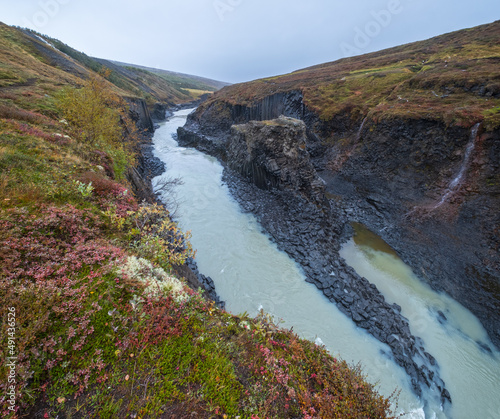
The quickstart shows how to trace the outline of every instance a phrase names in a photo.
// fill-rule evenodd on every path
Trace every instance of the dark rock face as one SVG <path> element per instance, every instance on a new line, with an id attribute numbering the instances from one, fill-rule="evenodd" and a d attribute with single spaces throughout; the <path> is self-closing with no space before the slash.
<path id="1" fill-rule="evenodd" d="M 190 271 L 188 275 L 180 275 L 188 280 L 188 284 L 191 288 L 195 289 L 201 288 L 209 299 L 215 302 L 216 305 L 222 309 L 226 308 L 225 307 L 225 302 L 221 300 L 219 296 L 217 295 L 214 282 L 211 277 L 208 277 L 199 272 L 196 262 L 192 259 L 188 259 L 182 269 Z"/>
<path id="2" fill-rule="evenodd" d="M 163 121 L 169 116 L 170 116 L 170 111 L 169 113 L 170 108 L 169 104 L 165 103 L 161 103 L 157 102 L 159 103 L 155 103 L 151 112 L 151 117 L 154 122 L 158 122 Z"/>
<path id="3" fill-rule="evenodd" d="M 146 179 L 150 181 L 153 178 L 162 174 L 165 170 L 165 163 L 155 156 L 154 157 L 152 145 L 149 141 L 148 143 L 142 144 L 140 149 L 140 153 L 138 157 L 138 169 L 140 174 Z"/>
<path id="4" fill-rule="evenodd" d="M 325 201 L 324 191 L 325 187 L 324 183 L 317 174 L 309 158 L 309 154 L 306 150 L 306 126 L 301 120 L 284 117 L 270 121 L 262 122 L 253 121 L 243 125 L 236 125 L 231 128 L 231 135 L 227 150 L 227 159 L 228 167 L 246 177 L 259 188 L 269 190 L 276 188 L 292 190 L 302 195 L 312 202 L 320 203 Z"/>
<path id="5" fill-rule="evenodd" d="M 226 140 L 222 138 L 210 137 L 190 130 L 183 127 L 179 127 L 177 132 L 178 136 L 178 142 L 180 146 L 188 147 L 192 147 L 218 158 L 222 161 L 226 161 Z"/>
<path id="6" fill-rule="evenodd" d="M 154 125 L 148 108 L 145 101 L 139 98 L 124 98 L 129 106 L 129 111 L 132 119 L 140 130 L 144 130 L 150 133 L 154 133 Z"/>
<path id="7" fill-rule="evenodd" d="M 207 137 L 228 138 L 232 125 L 237 124 L 242 124 L 252 121 L 272 120 L 282 115 L 293 118 L 303 120 L 307 125 L 306 118 L 306 109 L 302 102 L 302 96 L 300 92 L 293 91 L 286 93 L 278 93 L 265 98 L 262 102 L 257 103 L 253 106 L 233 105 L 223 102 L 217 102 L 204 108 L 203 113 L 197 112 L 189 117 L 187 126 L 192 130 L 196 126 L 199 133 Z"/>
<path id="8" fill-rule="evenodd" d="M 331 205 L 347 216 L 346 221 L 359 221 L 378 234 L 395 249 L 404 262 L 411 266 L 418 276 L 436 290 L 444 291 L 470 310 L 481 320 L 494 344 L 500 348 L 500 211 L 500 130 L 480 133 L 462 184 L 439 209 L 431 209 L 440 201 L 452 179 L 460 169 L 471 132 L 470 128 L 451 126 L 432 120 L 404 120 L 376 121 L 356 115 L 340 114 L 327 121 L 323 121 L 303 104 L 301 92 L 292 91 L 284 93 L 277 93 L 250 105 L 240 105 L 219 100 L 203 105 L 189 117 L 186 126 L 179 130 L 179 138 L 183 145 L 192 146 L 216 156 L 222 161 L 227 161 L 226 144 L 231 135 L 231 125 L 276 118 L 281 114 L 303 120 L 306 125 L 306 148 L 320 177 L 326 181 L 326 194 L 331 200 Z"/>
<path id="9" fill-rule="evenodd" d="M 412 335 L 409 328 L 408 320 L 401 315 L 401 308 L 387 303 L 384 297 L 373 284 L 362 278 L 339 257 L 338 253 L 348 220 L 344 212 L 336 207 L 331 207 L 324 197 L 325 187 L 313 166 L 310 155 L 306 149 L 306 128 L 303 122 L 289 118 L 282 117 L 276 120 L 233 126 L 229 135 L 214 142 L 208 137 L 184 128 L 178 131 L 180 143 L 202 145 L 202 149 L 217 156 L 227 163 L 223 178 L 244 210 L 255 214 L 264 228 L 277 244 L 303 267 L 307 281 L 314 284 L 334 303 L 359 326 L 390 347 L 395 361 L 407 371 L 415 393 L 420 396 L 424 387 L 433 388 L 443 404 L 451 399 L 443 381 L 439 377 L 438 367 L 433 357 L 426 352 L 422 340 Z"/>
<path id="10" fill-rule="evenodd" d="M 327 193 L 340 197 L 344 206 L 352 209 L 354 219 L 363 223 L 381 235 L 413 269 L 418 276 L 437 290 L 444 291 L 474 313 L 482 322 L 495 345 L 500 346 L 500 224 L 500 179 L 499 175 L 500 151 L 500 132 L 479 133 L 471 158 L 470 166 L 466 168 L 463 182 L 441 206 L 437 206 L 464 163 L 465 150 L 470 140 L 471 130 L 458 127 L 446 127 L 431 121 L 397 121 L 375 124 L 371 121 L 366 124 L 361 139 L 353 151 L 332 147 L 326 159 L 326 168 L 321 174 L 327 182 Z M 347 159 L 344 153 L 351 153 Z"/>

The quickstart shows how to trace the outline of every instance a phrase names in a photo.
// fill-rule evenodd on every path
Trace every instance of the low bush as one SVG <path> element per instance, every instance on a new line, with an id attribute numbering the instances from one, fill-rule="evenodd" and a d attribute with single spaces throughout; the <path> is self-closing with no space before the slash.
<path id="1" fill-rule="evenodd" d="M 53 121 L 45 116 L 38 113 L 18 108 L 14 106 L 9 106 L 0 104 L 0 118 L 11 119 L 16 120 L 23 121 L 35 124 L 44 124 L 53 125 Z"/>
<path id="2" fill-rule="evenodd" d="M 187 259 L 196 256 L 189 241 L 190 236 L 190 232 L 183 233 L 178 226 L 170 217 L 169 212 L 162 207 L 156 204 L 143 204 L 136 213 L 131 213 L 132 227 L 129 234 L 130 239 L 134 248 L 138 255 L 154 262 L 169 272 L 173 265 L 182 265 Z"/>

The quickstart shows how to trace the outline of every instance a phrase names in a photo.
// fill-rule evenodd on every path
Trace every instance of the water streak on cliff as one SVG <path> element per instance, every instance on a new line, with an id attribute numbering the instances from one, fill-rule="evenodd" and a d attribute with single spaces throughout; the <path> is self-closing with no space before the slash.
<path id="1" fill-rule="evenodd" d="M 368 117 L 365 117 L 362 122 L 358 131 L 357 130 L 356 140 L 354 141 L 358 142 L 360 140 L 363 129 Z"/>
<path id="2" fill-rule="evenodd" d="M 440 207 L 445 201 L 455 193 L 462 183 L 465 175 L 469 167 L 472 154 L 475 148 L 476 142 L 478 135 L 479 128 L 481 124 L 477 123 L 471 130 L 470 140 L 466 148 L 464 157 L 459 171 L 452 181 L 450 182 L 446 191 L 443 195 L 441 199 L 432 209 L 436 209 Z"/>

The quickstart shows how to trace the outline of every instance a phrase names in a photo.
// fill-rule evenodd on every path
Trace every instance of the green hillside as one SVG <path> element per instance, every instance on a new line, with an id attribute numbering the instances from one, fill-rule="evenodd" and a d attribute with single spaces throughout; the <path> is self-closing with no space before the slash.
<path id="1" fill-rule="evenodd" d="M 145 99 L 150 106 L 157 102 L 169 104 L 185 103 L 198 99 L 201 94 L 217 90 L 217 86 L 221 86 L 225 83 L 207 80 L 194 76 L 172 76 L 170 72 L 156 73 L 143 68 L 125 67 L 106 60 L 93 58 L 71 47 L 56 39 L 28 30 L 10 28 L 2 24 L 3 41 L 3 47 L 0 53 L 0 57 L 2 68 L 5 73 L 1 79 L 4 85 L 16 82 L 8 77 L 10 73 L 18 71 L 24 72 L 26 69 L 16 64 L 26 59 L 17 55 L 23 52 L 29 52 L 36 60 L 33 70 L 38 79 L 43 80 L 46 71 L 49 79 L 54 82 L 67 81 L 73 76 L 72 82 L 76 84 L 79 78 L 85 78 L 89 73 L 108 71 L 107 80 L 114 85 L 117 93 L 123 96 L 139 97 Z M 12 54 L 12 46 L 19 48 Z M 51 67 L 42 69 L 42 64 Z"/>
<path id="2" fill-rule="evenodd" d="M 131 64 L 124 63 L 113 61 L 111 61 L 112 63 L 129 69 L 142 70 L 159 75 L 166 80 L 176 85 L 180 88 L 188 88 L 200 90 L 215 91 L 231 84 L 196 76 L 194 76 L 176 72 Z"/>

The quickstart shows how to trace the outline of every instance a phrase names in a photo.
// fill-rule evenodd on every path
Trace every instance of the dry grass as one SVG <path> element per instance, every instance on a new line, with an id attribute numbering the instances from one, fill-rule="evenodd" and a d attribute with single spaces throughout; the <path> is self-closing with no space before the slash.
<path id="1" fill-rule="evenodd" d="M 184 89 L 187 91 L 191 94 L 192 97 L 196 99 L 200 97 L 205 94 L 212 94 L 213 92 L 214 91 L 195 89 Z"/>

